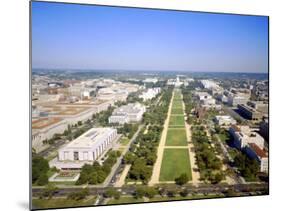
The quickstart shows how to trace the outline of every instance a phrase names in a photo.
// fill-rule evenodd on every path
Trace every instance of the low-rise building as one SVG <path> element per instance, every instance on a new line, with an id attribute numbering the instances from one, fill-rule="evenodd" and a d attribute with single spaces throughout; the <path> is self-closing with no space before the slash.
<path id="1" fill-rule="evenodd" d="M 249 101 L 248 104 L 249 106 L 262 113 L 267 114 L 268 114 L 268 102 L 260 101 Z"/>
<path id="2" fill-rule="evenodd" d="M 142 81 L 145 83 L 157 83 L 158 81 L 158 79 L 156 78 L 146 78 L 146 79 Z"/>
<path id="3" fill-rule="evenodd" d="M 268 173 L 268 154 L 265 150 L 261 148 L 257 145 L 254 143 L 249 143 L 249 144 L 246 148 L 245 146 L 245 151 L 246 153 L 249 157 L 258 161 L 260 166 L 260 172 L 263 172 Z"/>
<path id="4" fill-rule="evenodd" d="M 258 134 L 258 133 L 254 131 L 248 126 L 240 126 L 232 125 L 229 129 L 229 133 L 231 134 L 233 138 L 234 146 L 239 149 L 241 149 L 245 147 L 250 143 L 254 143 L 258 146 L 263 149 L 264 147 L 264 141 L 263 137 Z"/>
<path id="5" fill-rule="evenodd" d="M 217 115 L 214 120 L 216 124 L 217 123 L 219 125 L 235 125 L 237 123 L 235 119 L 234 120 L 231 116 L 225 115 Z"/>
<path id="6" fill-rule="evenodd" d="M 263 115 L 264 114 L 251 107 L 243 104 L 238 104 L 238 109 L 239 113 L 240 113 L 246 118 L 250 120 L 258 120 L 258 121 L 262 119 Z"/>
<path id="7" fill-rule="evenodd" d="M 58 151 L 58 160 L 51 164 L 60 169 L 79 169 L 86 163 L 91 163 L 99 158 L 104 155 L 106 151 L 112 148 L 116 140 L 117 136 L 117 130 L 112 128 L 92 128 L 80 136 L 63 147 Z"/>
<path id="8" fill-rule="evenodd" d="M 67 128 L 67 124 L 66 121 L 61 118 L 55 117 L 42 117 L 44 118 L 40 118 L 34 119 L 32 121 L 32 148 L 34 148 L 37 153 L 43 150 L 44 150 L 47 145 L 43 143 L 45 141 L 43 140 L 51 139 L 54 135 L 55 134 L 60 134 L 64 132 Z"/>
<path id="9" fill-rule="evenodd" d="M 228 98 L 228 104 L 231 106 L 235 107 L 239 104 L 243 104 L 246 105 L 248 101 L 248 98 L 247 98 L 243 96 L 237 96 L 229 95 Z"/>
<path id="10" fill-rule="evenodd" d="M 125 105 L 115 109 L 112 114 L 109 118 L 109 123 L 116 123 L 121 124 L 133 122 L 138 122 L 142 120 L 142 117 L 144 113 L 146 110 L 145 106 L 144 106 L 139 103 L 134 103 L 136 104 L 131 104 Z"/>
<path id="11" fill-rule="evenodd" d="M 151 88 L 147 89 L 147 91 L 142 92 L 140 96 L 138 97 L 144 100 L 142 101 L 146 101 L 151 99 L 155 97 L 157 97 L 155 96 L 161 92 L 161 88 L 157 87 L 155 88 Z"/>

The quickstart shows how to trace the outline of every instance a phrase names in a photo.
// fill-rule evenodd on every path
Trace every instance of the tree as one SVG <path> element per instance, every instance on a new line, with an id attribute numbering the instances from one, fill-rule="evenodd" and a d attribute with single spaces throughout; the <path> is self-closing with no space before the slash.
<path id="1" fill-rule="evenodd" d="M 210 179 L 212 184 L 216 184 L 222 181 L 224 177 L 223 173 L 214 173 L 216 174 L 212 174 Z"/>
<path id="2" fill-rule="evenodd" d="M 109 188 L 109 190 L 108 188 L 104 194 L 104 197 L 109 198 L 114 197 L 115 199 L 119 199 L 121 194 L 117 190 L 113 188 Z"/>
<path id="3" fill-rule="evenodd" d="M 89 194 L 89 189 L 87 188 L 86 188 L 82 189 L 83 190 L 77 192 L 73 192 L 69 194 L 68 194 L 67 198 L 70 199 L 78 201 L 86 198 Z"/>
<path id="4" fill-rule="evenodd" d="M 48 172 L 50 168 L 49 167 L 48 161 L 42 157 L 37 155 L 33 155 L 32 160 L 32 183 L 36 183 L 39 185 L 44 185 L 48 183 L 48 179 L 47 172 Z M 40 178 L 40 182 L 39 180 Z"/>
<path id="5" fill-rule="evenodd" d="M 187 174 L 185 173 L 181 174 L 180 176 L 175 179 L 176 184 L 181 185 L 183 185 L 187 183 L 189 179 L 188 178 Z"/>
<path id="6" fill-rule="evenodd" d="M 145 191 L 143 187 L 137 187 L 135 193 L 135 197 L 137 198 L 141 198 L 145 195 Z"/>
<path id="7" fill-rule="evenodd" d="M 152 187 L 149 187 L 145 188 L 144 192 L 145 190 L 145 196 L 149 198 L 153 198 L 157 193 L 156 189 Z"/>
<path id="8" fill-rule="evenodd" d="M 48 184 L 48 178 L 47 174 L 40 174 L 40 175 L 37 181 L 37 185 L 42 186 Z"/>
<path id="9" fill-rule="evenodd" d="M 53 184 L 48 184 L 45 188 L 40 197 L 41 199 L 41 197 L 45 197 L 49 198 L 49 199 L 53 197 L 53 196 L 58 190 L 58 188 Z"/>
<path id="10" fill-rule="evenodd" d="M 180 193 L 180 194 L 182 197 L 186 197 L 188 194 L 188 190 L 187 189 L 183 189 Z"/>

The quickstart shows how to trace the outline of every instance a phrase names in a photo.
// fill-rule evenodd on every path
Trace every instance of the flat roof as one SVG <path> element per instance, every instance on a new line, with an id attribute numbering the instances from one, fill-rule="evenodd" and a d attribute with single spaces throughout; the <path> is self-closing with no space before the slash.
<path id="1" fill-rule="evenodd" d="M 92 128 L 74 140 L 72 141 L 63 148 L 63 149 L 72 148 L 89 148 L 93 147 L 94 144 L 101 139 L 102 139 L 105 137 L 107 137 L 108 133 L 116 129 L 108 128 Z"/>
<path id="2" fill-rule="evenodd" d="M 249 143 L 249 145 L 255 152 L 258 156 L 262 158 L 267 157 L 267 153 L 262 149 L 254 143 Z"/>
<path id="3" fill-rule="evenodd" d="M 56 115 L 75 115 L 87 110 L 91 108 L 87 107 L 83 107 L 75 106 L 76 105 L 72 106 L 55 105 L 53 106 L 45 106 L 45 108 L 47 108 L 46 112 L 55 112 Z"/>
<path id="4" fill-rule="evenodd" d="M 50 117 L 48 118 L 41 118 L 34 120 L 32 120 L 32 129 L 41 129 L 57 123 L 61 121 L 62 119 L 63 118 L 54 117 Z"/>

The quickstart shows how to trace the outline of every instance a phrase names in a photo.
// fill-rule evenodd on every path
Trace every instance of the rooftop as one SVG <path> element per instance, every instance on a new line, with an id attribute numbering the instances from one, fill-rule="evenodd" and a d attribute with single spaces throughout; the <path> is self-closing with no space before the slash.
<path id="1" fill-rule="evenodd" d="M 99 140 L 108 135 L 108 133 L 113 131 L 115 129 L 109 128 L 92 128 L 74 140 L 72 141 L 63 148 L 90 148 Z"/>
<path id="2" fill-rule="evenodd" d="M 63 119 L 61 118 L 54 117 L 52 118 L 42 118 L 34 120 L 32 120 L 32 129 L 41 129 L 57 123 L 61 121 Z"/>
<path id="3" fill-rule="evenodd" d="M 267 155 L 266 151 L 262 149 L 254 143 L 249 143 L 249 145 L 255 152 L 259 157 L 263 158 L 267 157 Z"/>

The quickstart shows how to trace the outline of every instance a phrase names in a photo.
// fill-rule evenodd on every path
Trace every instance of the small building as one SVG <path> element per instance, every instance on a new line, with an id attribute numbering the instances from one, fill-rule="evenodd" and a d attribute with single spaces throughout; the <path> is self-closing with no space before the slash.
<path id="1" fill-rule="evenodd" d="M 248 98 L 247 98 L 243 96 L 237 96 L 229 95 L 228 98 L 228 104 L 231 106 L 235 107 L 239 104 L 243 104 L 246 105 L 248 101 Z"/>
<path id="2" fill-rule="evenodd" d="M 80 136 L 63 147 L 58 151 L 58 158 L 57 162 L 53 163 L 53 165 L 60 169 L 79 169 L 86 163 L 91 163 L 99 158 L 105 154 L 105 152 L 112 148 L 117 138 L 117 130 L 112 128 L 92 128 Z"/>
<path id="3" fill-rule="evenodd" d="M 256 120 L 258 121 L 262 119 L 263 115 L 264 114 L 251 107 L 246 105 L 240 104 L 238 104 L 238 110 L 241 114 L 241 115 L 250 120 Z"/>
<path id="4" fill-rule="evenodd" d="M 253 159 L 255 159 L 259 162 L 260 166 L 260 172 L 263 172 L 268 173 L 268 155 L 266 151 L 254 143 L 249 143 L 248 146 L 245 147 L 245 151 L 248 156 Z"/>
<path id="5" fill-rule="evenodd" d="M 157 97 L 155 96 L 161 92 L 161 88 L 157 87 L 153 88 L 146 89 L 148 90 L 146 91 L 141 93 L 143 94 L 139 95 L 139 98 L 142 98 L 144 102 L 145 101 L 149 100 L 151 99 L 155 97 Z"/>
<path id="6" fill-rule="evenodd" d="M 133 122 L 138 122 L 142 120 L 142 117 L 144 113 L 146 110 L 145 106 L 139 103 L 131 104 L 133 103 L 126 105 L 125 105 L 115 109 L 112 114 L 108 119 L 109 123 L 114 123 L 123 124 Z"/>
<path id="7" fill-rule="evenodd" d="M 237 123 L 235 119 L 234 120 L 231 116 L 225 115 L 217 115 L 219 116 L 215 116 L 214 120 L 216 124 L 217 123 L 219 125 L 235 125 Z"/>
<path id="8" fill-rule="evenodd" d="M 247 146 L 247 144 L 251 143 L 255 143 L 258 146 L 263 149 L 264 147 L 264 141 L 263 137 L 258 134 L 258 133 L 254 131 L 248 126 L 240 126 L 232 125 L 229 129 L 229 133 L 231 134 L 233 138 L 234 146 L 239 149 L 241 149 Z"/>

